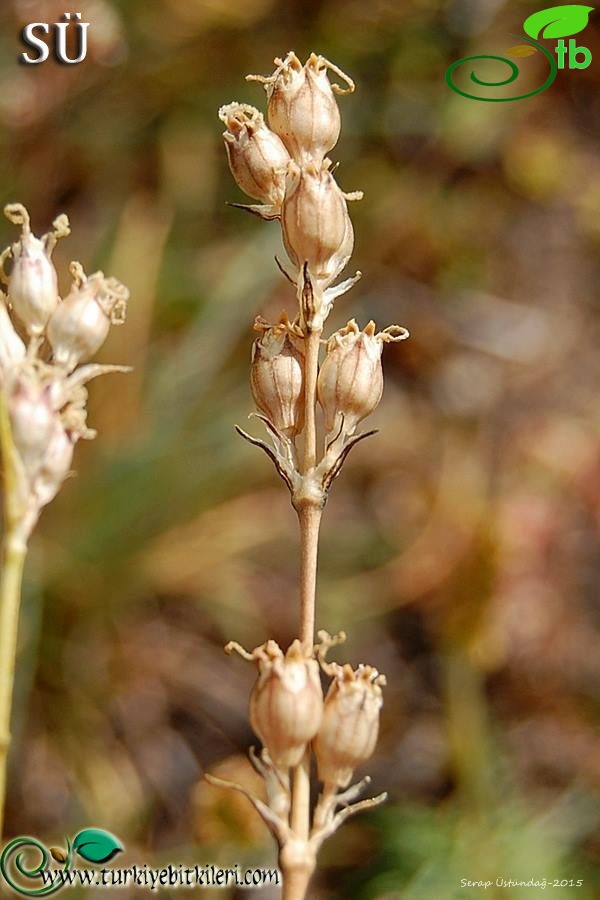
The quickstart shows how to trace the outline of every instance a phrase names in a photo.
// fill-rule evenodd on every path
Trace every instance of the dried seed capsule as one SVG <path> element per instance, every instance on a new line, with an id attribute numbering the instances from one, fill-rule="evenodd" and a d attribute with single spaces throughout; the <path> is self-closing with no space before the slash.
<path id="1" fill-rule="evenodd" d="M 270 208 L 273 215 L 279 213 L 284 196 L 286 171 L 289 160 L 289 155 L 281 139 L 266 126 L 263 116 L 257 109 L 249 105 L 234 102 L 222 107 L 219 111 L 219 116 L 228 128 L 223 134 L 230 169 L 239 187 L 249 196 L 259 200 Z"/>
<path id="2" fill-rule="evenodd" d="M 250 702 L 250 718 L 253 729 L 263 742 L 275 766 L 281 769 L 298 765 L 308 744 L 317 732 L 321 721 L 323 701 L 318 665 L 315 659 L 305 657 L 300 642 L 295 640 L 285 655 L 274 641 L 268 641 L 258 656 L 259 678 L 252 691 Z"/>
<path id="3" fill-rule="evenodd" d="M 372 756 L 378 737 L 380 711 L 383 703 L 381 686 L 385 684 L 385 678 L 370 666 L 361 666 L 354 672 L 350 666 L 335 666 L 336 672 L 325 699 L 322 722 L 314 742 L 314 748 L 317 760 L 319 778 L 323 783 L 336 785 L 341 788 L 347 787 L 356 768 Z"/>
<path id="4" fill-rule="evenodd" d="M 293 158 L 299 162 L 314 160 L 318 166 L 338 141 L 341 124 L 339 109 L 333 92 L 348 93 L 355 89 L 353 82 L 324 57 L 312 53 L 304 66 L 292 50 L 283 60 L 276 59 L 277 69 L 271 77 L 249 76 L 251 80 L 263 82 L 267 95 L 267 119 L 272 130 L 279 135 Z M 327 69 L 332 69 L 345 80 L 347 87 L 343 88 L 330 84 Z"/>
<path id="5" fill-rule="evenodd" d="M 23 359 L 25 355 L 25 345 L 15 330 L 6 307 L 4 295 L 0 292 L 0 372 L 6 371 L 16 362 Z"/>
<path id="6" fill-rule="evenodd" d="M 74 451 L 74 437 L 68 433 L 59 421 L 55 421 L 53 430 L 39 470 L 33 484 L 33 490 L 40 507 L 49 503 L 56 495 L 70 470 Z"/>
<path id="7" fill-rule="evenodd" d="M 335 333 L 329 340 L 325 359 L 320 369 L 318 381 L 318 399 L 325 415 L 325 427 L 328 434 L 339 428 L 339 419 L 343 415 L 344 431 L 350 435 L 359 423 L 375 409 L 381 398 L 383 390 L 383 374 L 381 362 L 382 344 L 375 336 L 373 323 L 369 323 L 364 332 L 359 329 L 355 320 L 351 320 L 345 328 Z"/>
<path id="8" fill-rule="evenodd" d="M 68 222 L 62 222 L 56 232 L 41 238 L 34 237 L 30 229 L 30 221 L 28 211 L 20 204 L 9 204 L 4 211 L 10 221 L 21 226 L 22 230 L 20 238 L 2 257 L 12 256 L 13 262 L 12 270 L 8 279 L 8 294 L 11 304 L 30 336 L 34 337 L 42 334 L 50 317 L 58 303 L 58 288 L 56 271 L 50 259 L 50 254 L 58 236 L 69 233 Z"/>
<path id="9" fill-rule="evenodd" d="M 258 410 L 266 416 L 277 429 L 291 438 L 295 437 L 303 429 L 304 357 L 301 337 L 292 333 L 290 325 L 287 321 L 272 327 L 258 319 L 255 327 L 263 332 L 262 336 L 255 341 L 253 345 L 250 379 L 252 394 Z"/>
<path id="10" fill-rule="evenodd" d="M 320 369 L 317 388 L 319 402 L 325 414 L 325 426 L 328 433 L 341 430 L 347 435 L 353 434 L 358 424 L 374 411 L 380 401 L 383 390 L 383 373 L 381 359 L 383 342 L 400 340 L 408 337 L 408 332 L 398 326 L 392 326 L 377 334 L 372 320 L 361 332 L 354 318 L 342 329 L 332 335 L 328 342 L 326 357 Z"/>
<path id="11" fill-rule="evenodd" d="M 300 167 L 293 161 L 289 166 L 282 212 L 282 225 L 284 245 L 291 260 L 300 270 L 306 261 L 311 274 L 320 287 L 326 286 L 342 271 L 352 253 L 354 237 L 345 197 L 327 166 L 319 169 L 313 162 Z"/>
<path id="12" fill-rule="evenodd" d="M 47 336 L 53 350 L 54 361 L 71 371 L 80 362 L 91 357 L 105 341 L 111 324 L 121 324 L 124 320 L 126 305 L 129 294 L 128 290 L 114 278 L 105 278 L 102 272 L 97 272 L 87 278 L 78 264 L 73 264 L 72 269 L 75 279 L 70 293 L 59 305 L 48 323 Z"/>
<path id="13" fill-rule="evenodd" d="M 48 449 L 56 422 L 56 415 L 52 407 L 49 385 L 42 386 L 35 379 L 24 375 L 16 381 L 10 393 L 8 404 L 12 438 L 27 475 L 31 476 L 38 470 Z"/>

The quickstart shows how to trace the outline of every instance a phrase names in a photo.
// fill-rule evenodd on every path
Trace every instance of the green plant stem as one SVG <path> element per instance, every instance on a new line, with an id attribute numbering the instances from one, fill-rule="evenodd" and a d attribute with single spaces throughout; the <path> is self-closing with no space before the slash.
<path id="1" fill-rule="evenodd" d="M 17 539 L 12 531 L 8 531 L 4 537 L 3 548 L 3 563 L 0 578 L 0 840 L 3 833 L 5 799 L 6 797 L 8 756 L 11 739 L 11 717 L 17 647 L 19 616 L 23 567 L 26 555 L 26 546 L 21 540 Z"/>

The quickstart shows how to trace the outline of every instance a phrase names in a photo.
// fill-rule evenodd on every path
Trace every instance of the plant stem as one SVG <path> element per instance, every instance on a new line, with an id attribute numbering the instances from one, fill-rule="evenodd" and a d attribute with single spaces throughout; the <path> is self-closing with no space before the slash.
<path id="1" fill-rule="evenodd" d="M 10 728 L 17 645 L 22 576 L 27 547 L 21 540 L 17 539 L 11 530 L 5 534 L 3 545 L 3 565 L 0 577 L 0 838 L 2 837 L 5 799 L 6 794 L 8 753 L 11 739 Z"/>
<path id="2" fill-rule="evenodd" d="M 317 451 L 316 424 L 316 395 L 320 342 L 322 328 L 317 329 L 307 327 L 305 341 L 304 394 L 304 411 L 305 417 L 304 428 L 303 473 L 307 474 L 315 467 Z"/>
<path id="3" fill-rule="evenodd" d="M 283 887 L 282 900 L 303 900 L 307 895 L 308 886 L 313 873 L 313 869 L 304 867 L 286 870 L 283 882 Z"/>
<path id="4" fill-rule="evenodd" d="M 313 651 L 315 625 L 316 589 L 319 535 L 322 512 L 321 508 L 311 505 L 305 505 L 300 510 L 298 514 L 300 530 L 300 632 L 299 636 L 306 654 L 310 656 Z"/>
<path id="5" fill-rule="evenodd" d="M 319 493 L 306 489 L 297 507 L 300 531 L 300 613 L 299 636 L 307 656 L 312 656 L 314 643 L 317 569 L 319 533 L 323 503 Z M 315 330 L 307 328 L 305 342 L 304 395 L 305 417 L 302 471 L 307 483 L 316 464 L 317 458 L 316 413 L 316 396 L 321 329 Z M 308 747 L 302 760 L 292 773 L 292 798 L 290 814 L 290 825 L 296 839 L 307 843 L 310 831 L 310 749 Z M 284 900 L 304 900 L 314 867 L 307 862 L 304 867 L 290 869 L 284 872 Z"/>

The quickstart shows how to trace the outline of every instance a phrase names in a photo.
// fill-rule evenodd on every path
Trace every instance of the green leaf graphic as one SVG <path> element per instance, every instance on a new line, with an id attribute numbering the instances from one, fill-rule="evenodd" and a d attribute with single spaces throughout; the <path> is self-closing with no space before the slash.
<path id="1" fill-rule="evenodd" d="M 535 39 L 541 36 L 545 38 L 559 38 L 574 35 L 584 30 L 588 23 L 589 14 L 595 8 L 577 4 L 552 7 L 535 13 L 526 19 L 524 26 L 525 33 Z"/>
<path id="2" fill-rule="evenodd" d="M 73 848 L 84 860 L 94 863 L 104 863 L 110 861 L 117 853 L 122 851 L 123 848 L 117 838 L 110 833 L 100 829 L 85 829 L 77 834 L 73 843 Z"/>

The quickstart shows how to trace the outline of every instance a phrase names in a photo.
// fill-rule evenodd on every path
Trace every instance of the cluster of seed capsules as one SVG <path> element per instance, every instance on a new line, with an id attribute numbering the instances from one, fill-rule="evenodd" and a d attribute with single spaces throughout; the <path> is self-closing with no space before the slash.
<path id="1" fill-rule="evenodd" d="M 129 291 L 119 282 L 99 272 L 87 276 L 79 262 L 70 264 L 71 285 L 63 300 L 59 295 L 58 276 L 51 257 L 58 240 L 70 233 L 68 218 L 63 214 L 54 221 L 52 231 L 38 238 L 31 231 L 29 214 L 23 205 L 16 203 L 5 207 L 6 218 L 21 229 L 20 237 L 0 254 L 0 277 L 6 289 L 0 293 L 0 381 L 3 403 L 2 447 L 8 483 L 5 498 L 7 524 L 17 541 L 26 542 L 43 506 L 52 500 L 70 471 L 74 446 L 80 438 L 92 438 L 96 434 L 86 425 L 87 382 L 99 375 L 115 371 L 127 371 L 127 367 L 86 363 L 104 343 L 111 325 L 124 322 Z"/>
<path id="2" fill-rule="evenodd" d="M 264 85 L 267 96 L 267 121 L 256 107 L 234 102 L 220 108 L 219 116 L 226 126 L 224 140 L 231 172 L 242 190 L 260 203 L 241 207 L 263 218 L 280 221 L 283 242 L 290 264 L 283 271 L 297 287 L 299 314 L 292 322 L 285 315 L 273 326 L 258 317 L 255 327 L 262 335 L 254 344 L 250 387 L 257 407 L 282 434 L 294 441 L 304 428 L 304 341 L 307 331 L 321 331 L 335 299 L 352 287 L 360 277 L 360 272 L 340 283 L 334 284 L 349 262 L 354 246 L 354 234 L 347 201 L 362 199 L 362 192 L 344 193 L 336 182 L 333 164 L 327 155 L 335 146 L 341 133 L 341 118 L 336 96 L 354 91 L 354 82 L 324 57 L 312 53 L 304 66 L 293 51 L 282 60 L 277 58 L 274 75 L 247 77 Z M 353 319 L 330 337 L 318 380 L 318 400 L 324 414 L 327 439 L 353 436 L 358 424 L 371 413 L 379 403 L 383 389 L 381 358 L 383 342 L 405 339 L 407 330 L 394 325 L 377 334 L 372 321 L 362 331 Z M 311 295 L 310 317 L 301 299 L 309 282 Z M 328 71 L 333 71 L 343 82 L 343 86 L 329 81 Z"/>
<path id="3" fill-rule="evenodd" d="M 344 193 L 336 182 L 335 167 L 327 156 L 340 136 L 341 120 L 336 95 L 353 92 L 355 84 L 331 62 L 313 53 L 303 65 L 293 51 L 283 59 L 275 59 L 277 68 L 271 76 L 247 76 L 263 84 L 267 95 L 266 119 L 256 107 L 234 102 L 220 108 L 219 117 L 225 123 L 224 142 L 231 171 L 240 188 L 258 203 L 241 207 L 265 220 L 279 221 L 289 264 L 279 266 L 296 288 L 297 314 L 291 320 L 285 312 L 275 325 L 258 316 L 254 326 L 261 336 L 254 342 L 250 377 L 253 399 L 272 439 L 273 447 L 241 433 L 266 450 L 290 489 L 295 507 L 295 496 L 324 503 L 328 489 L 352 445 L 364 435 L 357 434 L 358 425 L 377 407 L 383 392 L 382 344 L 407 338 L 406 329 L 393 325 L 378 333 L 372 321 L 362 330 L 353 319 L 329 337 L 316 381 L 316 399 L 323 415 L 323 453 L 308 470 L 295 445 L 306 425 L 307 341 L 312 334 L 320 336 L 335 299 L 355 284 L 361 273 L 336 283 L 350 259 L 355 241 L 347 203 L 362 198 L 362 192 Z M 314 846 L 337 825 L 335 809 L 356 797 L 360 786 L 348 787 L 356 768 L 371 756 L 377 741 L 384 677 L 371 666 L 350 667 L 326 662 L 326 650 L 337 641 L 323 631 L 312 655 L 296 640 L 285 653 L 271 640 L 249 653 L 233 641 L 227 648 L 258 664 L 258 678 L 249 701 L 251 724 L 264 745 L 262 761 L 252 758 L 266 780 L 271 810 L 276 810 L 280 828 L 289 810 L 288 771 L 301 763 L 307 747 L 312 746 L 323 788 L 313 821 Z M 320 669 L 332 679 L 324 699 L 321 684 Z M 331 83 L 328 72 L 333 72 L 343 84 Z M 269 776 L 270 766 L 275 768 L 277 780 Z M 265 810 L 255 804 L 266 819 Z"/>

